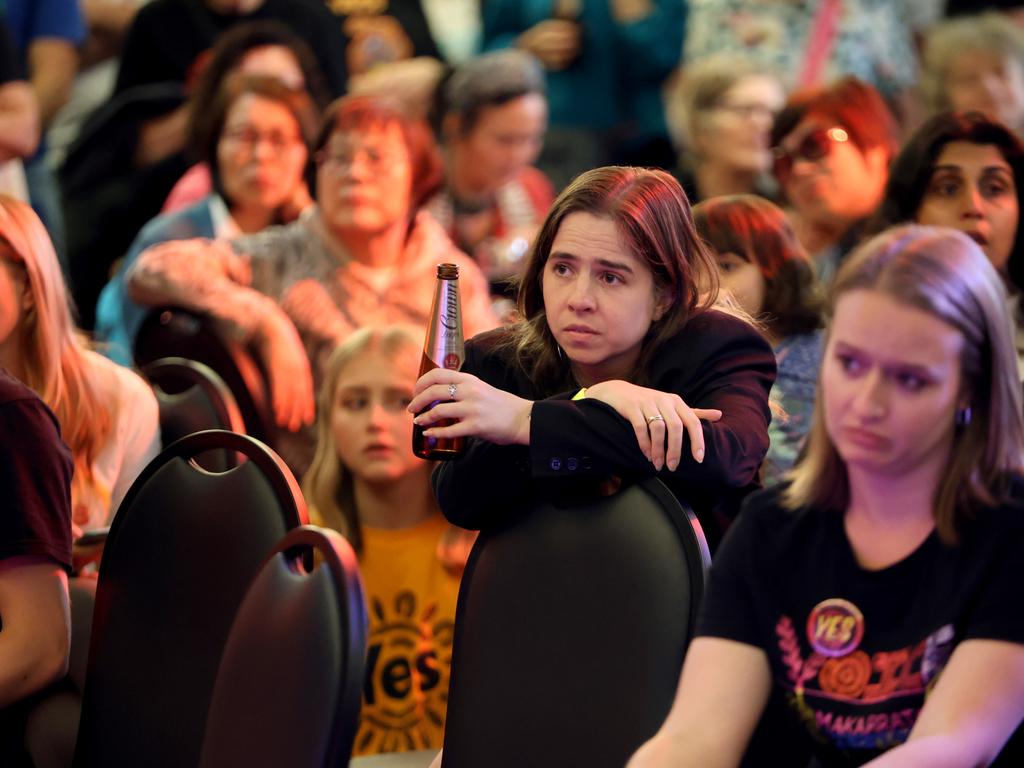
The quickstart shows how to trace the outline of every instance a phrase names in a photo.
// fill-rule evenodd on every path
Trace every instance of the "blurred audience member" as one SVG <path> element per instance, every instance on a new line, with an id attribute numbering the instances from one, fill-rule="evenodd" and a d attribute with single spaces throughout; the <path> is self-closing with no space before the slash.
<path id="1" fill-rule="evenodd" d="M 924 49 L 922 87 L 932 110 L 982 111 L 1019 134 L 1024 128 L 1024 30 L 1008 21 L 1002 14 L 991 12 L 982 15 L 958 17 L 935 26 L 928 34 Z"/>
<path id="2" fill-rule="evenodd" d="M 770 139 L 773 120 L 785 102 L 785 93 L 776 77 L 747 60 L 725 55 L 695 62 L 683 72 L 679 94 L 683 149 L 677 174 L 691 204 L 716 196 L 749 193 L 767 193 L 771 191 L 770 171 L 772 159 Z"/>
<path id="3" fill-rule="evenodd" d="M 38 104 L 31 85 L 26 81 L 5 21 L 0 16 L 0 192 L 28 201 L 28 193 L 22 159 L 31 156 L 38 145 L 40 136 Z"/>
<path id="4" fill-rule="evenodd" d="M 1024 428 L 1021 390 L 1001 283 L 976 244 L 959 231 L 911 226 L 886 231 L 854 252 L 837 275 L 817 407 L 805 454 L 782 486 L 750 496 L 713 564 L 695 639 L 687 652 L 675 703 L 663 727 L 635 756 L 628 767 L 738 766 L 760 715 L 771 699 L 785 707 L 820 766 L 989 766 L 1024 717 L 1024 625 L 1016 604 L 1021 577 Z"/>
<path id="5" fill-rule="evenodd" d="M 70 614 L 68 600 L 67 574 L 71 568 L 71 530 L 69 494 L 73 465 L 69 450 L 61 440 L 60 427 L 50 410 L 24 385 L 0 368 L 0 495 L 4 506 L 0 521 L 0 616 L 3 638 L 0 648 L 0 750 L 5 766 L 31 765 L 22 748 L 24 737 L 24 710 L 18 703 L 62 677 L 67 669 L 70 640 Z"/>
<path id="6" fill-rule="evenodd" d="M 176 304 L 212 315 L 231 335 L 252 343 L 267 372 L 277 424 L 293 432 L 314 419 L 313 374 L 319 375 L 327 355 L 338 342 L 363 325 L 408 322 L 427 327 L 437 262 L 458 263 L 467 337 L 497 324 L 489 305 L 486 282 L 478 267 L 452 244 L 436 221 L 418 206 L 439 188 L 442 177 L 441 163 L 428 126 L 420 121 L 409 120 L 389 101 L 368 97 L 349 97 L 330 106 L 316 143 L 316 208 L 293 223 L 228 241 L 192 240 L 161 244 L 146 251 L 128 274 L 129 296 L 143 304 Z M 311 438 L 300 435 L 295 453 L 284 458 L 302 470 L 308 465 Z"/>
<path id="7" fill-rule="evenodd" d="M 67 102 L 51 120 L 46 134 L 47 146 L 46 163 L 53 168 L 59 167 L 72 143 L 77 137 L 89 115 L 109 98 L 114 86 L 123 40 L 138 10 L 147 0 L 82 0 L 80 6 L 87 32 L 85 39 L 79 49 L 79 67 Z"/>
<path id="8" fill-rule="evenodd" d="M 149 385 L 134 373 L 87 349 L 71 318 L 65 286 L 52 244 L 40 220 L 26 204 L 0 195 L 0 289 L 3 323 L 0 327 L 0 365 L 35 391 L 58 417 L 63 438 L 73 453 L 75 468 L 71 492 L 73 524 L 85 530 L 108 525 L 131 483 L 159 449 L 158 407 Z"/>
<path id="9" fill-rule="evenodd" d="M 1011 312 L 1017 327 L 1016 346 L 1024 378 L 1024 309 L 1020 304 L 1024 281 L 1024 233 L 1019 226 L 1020 212 L 1023 208 L 1021 184 L 1024 179 L 1024 146 L 1009 129 L 978 112 L 966 113 L 945 112 L 930 118 L 911 137 L 893 162 L 891 176 L 872 228 L 881 229 L 894 224 L 909 222 L 949 227 L 962 231 L 977 242 L 1003 279 L 1010 297 Z"/>
<path id="10" fill-rule="evenodd" d="M 173 212 L 199 201 L 214 192 L 211 170 L 206 158 L 207 136 L 202 135 L 208 123 L 207 113 L 228 77 L 235 73 L 243 75 L 273 77 L 292 90 L 306 90 L 318 112 L 326 107 L 330 100 L 323 74 L 312 51 L 302 38 L 295 35 L 278 21 L 244 23 L 224 33 L 211 51 L 190 101 L 189 120 L 183 134 L 184 148 L 191 160 L 197 161 L 175 184 L 163 206 L 163 212 Z"/>
<path id="11" fill-rule="evenodd" d="M 96 338 L 106 343 L 103 352 L 119 363 L 131 366 L 134 337 L 147 311 L 129 299 L 123 277 L 144 249 L 162 242 L 200 237 L 229 238 L 261 231 L 271 225 L 292 221 L 312 203 L 303 175 L 319 119 L 306 91 L 290 89 L 277 79 L 265 76 L 246 76 L 239 73 L 228 79 L 206 113 L 194 115 L 197 155 L 203 159 L 203 167 L 213 169 L 212 192 L 198 202 L 173 213 L 161 214 L 145 227 L 131 247 L 114 278 L 103 290 L 97 308 Z"/>
<path id="12" fill-rule="evenodd" d="M 57 113 L 68 102 L 78 67 L 78 48 L 85 38 L 86 32 L 78 0 L 6 0 L 5 9 L 12 36 L 23 61 L 40 109 L 40 126 L 43 136 Z M 59 188 L 53 170 L 45 161 L 46 144 L 44 138 L 34 155 L 25 161 L 25 170 L 31 204 L 46 226 L 61 261 L 66 261 L 65 236 Z"/>
<path id="13" fill-rule="evenodd" d="M 326 77 L 329 90 L 335 96 L 344 93 L 347 75 L 344 59 L 344 39 L 337 21 L 321 0 L 153 0 L 139 10 L 124 43 L 115 93 L 121 93 L 134 86 L 167 82 L 183 84 L 188 81 L 200 55 L 213 47 L 223 33 L 241 23 L 269 20 L 281 22 L 310 46 Z"/>
<path id="14" fill-rule="evenodd" d="M 878 89 L 890 103 L 897 106 L 900 119 L 912 121 L 916 108 L 914 96 L 917 74 L 912 10 L 923 0 L 816 0 L 805 2 L 786 0 L 691 0 L 684 59 L 687 66 L 704 58 L 725 53 L 751 58 L 765 70 L 778 73 L 789 90 L 822 86 L 842 76 L 854 76 Z"/>
<path id="15" fill-rule="evenodd" d="M 801 450 L 811 423 L 822 353 L 823 298 L 809 258 L 797 239 L 782 210 L 755 194 L 714 198 L 697 205 L 693 211 L 696 231 L 712 249 L 717 259 L 722 288 L 728 290 L 744 310 L 764 324 L 766 334 L 775 352 L 779 371 L 770 396 L 785 412 L 776 416 L 769 427 L 770 446 L 761 470 L 765 483 L 773 483 L 789 470 Z"/>
<path id="16" fill-rule="evenodd" d="M 326 4 L 341 21 L 335 23 L 344 33 L 343 51 L 346 68 L 350 78 L 362 76 L 377 67 L 417 57 L 442 58 L 420 0 L 389 0 L 385 2 L 367 2 L 363 0 L 326 0 Z"/>
<path id="17" fill-rule="evenodd" d="M 496 290 L 502 280 L 519 275 L 527 248 L 555 196 L 549 180 L 532 165 L 541 149 L 547 124 L 544 73 L 536 59 L 523 51 L 507 50 L 483 54 L 458 67 L 439 87 L 436 112 L 445 164 L 445 186 L 426 205 L 459 248 L 475 257 Z"/>
<path id="18" fill-rule="evenodd" d="M 664 81 L 678 64 L 686 19 L 685 0 L 489 0 L 482 5 L 485 48 L 517 47 L 534 54 L 547 69 L 551 127 L 538 165 L 560 190 L 578 173 L 611 162 L 633 165 L 672 167 L 675 158 L 668 137 L 661 91 Z"/>
<path id="19" fill-rule="evenodd" d="M 179 85 L 157 85 L 135 88 L 117 97 L 92 119 L 62 168 L 69 241 L 69 260 L 71 284 L 83 327 L 93 328 L 98 295 L 111 276 L 111 264 L 126 252 L 144 225 L 159 213 L 176 183 L 183 185 L 175 194 L 176 204 L 197 202 L 211 192 L 208 168 L 188 172 L 185 151 L 191 114 L 205 115 L 226 77 L 234 71 L 277 77 L 291 87 L 306 87 L 316 101 L 326 104 L 329 94 L 323 84 L 323 75 L 307 45 L 282 23 L 269 21 L 243 24 L 226 32 L 204 61 L 188 100 Z M 171 120 L 153 116 L 169 114 L 169 108 L 177 116 Z"/>
<path id="20" fill-rule="evenodd" d="M 341 531 L 356 549 L 370 608 L 368 667 L 359 729 L 353 753 L 357 755 L 442 747 L 456 604 L 460 579 L 474 536 L 449 525 L 441 515 L 430 486 L 431 464 L 411 452 L 413 417 L 407 410 L 419 368 L 423 340 L 421 331 L 403 325 L 357 330 L 332 354 L 320 392 L 316 455 L 303 484 L 312 522 Z M 398 665 L 417 671 L 406 685 L 393 685 L 391 671 Z"/>
<path id="21" fill-rule="evenodd" d="M 844 256 L 858 241 L 863 220 L 873 212 L 880 201 L 887 180 L 889 163 L 897 148 L 897 127 L 892 115 L 875 89 L 855 78 L 844 78 L 827 87 L 800 91 L 791 95 L 773 127 L 774 174 L 788 206 L 787 212 L 797 236 L 814 261 L 819 278 L 826 284 L 830 282 Z"/>

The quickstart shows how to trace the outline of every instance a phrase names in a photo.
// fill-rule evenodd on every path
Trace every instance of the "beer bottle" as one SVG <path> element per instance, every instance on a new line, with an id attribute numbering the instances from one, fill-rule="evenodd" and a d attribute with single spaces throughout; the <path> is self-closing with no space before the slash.
<path id="1" fill-rule="evenodd" d="M 437 266 L 437 279 L 419 375 L 439 367 L 454 370 L 460 369 L 465 358 L 465 354 L 458 283 L 458 265 L 444 263 Z M 422 459 L 443 460 L 459 457 L 464 449 L 464 438 L 440 438 L 423 436 L 424 427 L 414 424 L 412 440 L 413 452 Z M 430 426 L 437 427 L 453 424 L 455 420 L 445 419 Z M 429 411 L 436 401 L 425 409 Z"/>

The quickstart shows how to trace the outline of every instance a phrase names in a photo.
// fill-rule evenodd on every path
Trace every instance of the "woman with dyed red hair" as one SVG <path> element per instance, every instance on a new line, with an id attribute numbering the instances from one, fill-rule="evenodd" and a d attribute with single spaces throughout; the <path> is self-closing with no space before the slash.
<path id="1" fill-rule="evenodd" d="M 772 127 L 772 140 L 774 159 L 773 171 L 788 206 L 787 212 L 798 238 L 814 260 L 819 277 L 826 283 L 831 282 L 841 260 L 860 239 L 860 223 L 873 212 L 881 200 L 888 177 L 888 165 L 898 147 L 897 123 L 879 93 L 869 85 L 852 77 L 846 77 L 827 87 L 800 91 L 793 93 Z"/>

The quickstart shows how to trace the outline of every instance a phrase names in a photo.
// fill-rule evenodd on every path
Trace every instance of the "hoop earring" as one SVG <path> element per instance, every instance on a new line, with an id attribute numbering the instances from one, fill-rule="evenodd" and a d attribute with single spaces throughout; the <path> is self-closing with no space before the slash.
<path id="1" fill-rule="evenodd" d="M 971 422 L 972 413 L 970 405 L 963 408 L 957 411 L 955 418 L 955 425 L 959 427 L 967 427 Z"/>

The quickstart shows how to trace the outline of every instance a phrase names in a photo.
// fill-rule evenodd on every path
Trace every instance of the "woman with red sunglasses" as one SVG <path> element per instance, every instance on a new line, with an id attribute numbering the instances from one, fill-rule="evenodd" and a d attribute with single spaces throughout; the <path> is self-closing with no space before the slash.
<path id="1" fill-rule="evenodd" d="M 897 148 L 897 124 L 881 96 L 870 85 L 848 76 L 827 87 L 801 91 L 793 94 L 776 120 L 772 132 L 774 160 L 773 171 L 788 206 L 788 214 L 798 238 L 814 259 L 819 278 L 830 283 L 843 256 L 859 239 L 860 223 L 874 211 L 881 199 L 888 176 L 888 165 Z"/>

